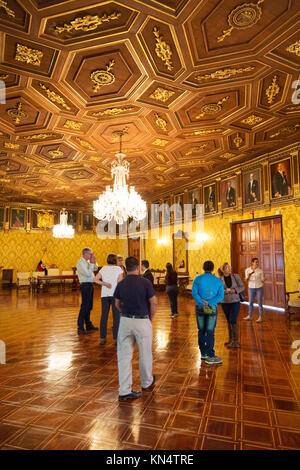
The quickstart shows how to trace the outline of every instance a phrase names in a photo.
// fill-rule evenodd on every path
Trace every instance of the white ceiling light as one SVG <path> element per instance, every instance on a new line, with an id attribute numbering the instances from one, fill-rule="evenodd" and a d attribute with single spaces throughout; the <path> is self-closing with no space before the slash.
<path id="1" fill-rule="evenodd" d="M 129 171 L 130 163 L 124 160 L 125 155 L 122 151 L 122 137 L 125 131 L 117 131 L 114 133 L 120 136 L 120 149 L 119 153 L 115 154 L 116 160 L 113 161 L 111 165 L 111 174 L 114 179 L 113 188 L 107 185 L 104 193 L 100 194 L 99 199 L 93 202 L 94 214 L 97 219 L 110 221 L 114 219 L 118 224 L 122 224 L 130 218 L 132 218 L 137 221 L 143 220 L 147 214 L 147 204 L 135 190 L 134 187 L 128 187 L 126 180 L 129 176 Z"/>
<path id="2" fill-rule="evenodd" d="M 74 236 L 74 229 L 71 225 L 67 225 L 68 213 L 64 207 L 60 212 L 60 223 L 53 226 L 53 236 L 56 238 L 73 238 Z"/>

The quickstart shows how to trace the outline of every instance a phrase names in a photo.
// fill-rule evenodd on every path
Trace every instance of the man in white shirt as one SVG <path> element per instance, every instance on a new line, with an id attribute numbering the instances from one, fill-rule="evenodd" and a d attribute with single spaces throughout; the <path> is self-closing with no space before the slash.
<path id="1" fill-rule="evenodd" d="M 77 271 L 78 277 L 80 284 L 80 288 L 82 297 L 82 301 L 80 310 L 78 318 L 78 334 L 87 334 L 88 331 L 94 330 L 98 330 L 98 328 L 94 327 L 90 319 L 90 313 L 93 307 L 93 293 L 94 289 L 93 285 L 94 279 L 94 272 L 98 267 L 95 256 L 90 248 L 84 248 L 82 252 L 82 258 L 78 261 L 77 266 Z M 84 323 L 86 326 L 86 331 L 84 328 Z"/>

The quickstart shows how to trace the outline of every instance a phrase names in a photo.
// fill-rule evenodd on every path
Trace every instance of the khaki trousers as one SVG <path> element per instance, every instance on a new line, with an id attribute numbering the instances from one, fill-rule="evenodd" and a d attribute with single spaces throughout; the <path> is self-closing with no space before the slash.
<path id="1" fill-rule="evenodd" d="M 121 316 L 118 334 L 117 345 L 118 364 L 119 376 L 119 395 L 126 395 L 132 392 L 132 360 L 135 344 L 137 341 L 139 352 L 139 367 L 141 384 L 143 388 L 150 386 L 153 380 L 152 369 L 152 343 L 153 335 L 152 324 L 149 319 L 141 319 L 122 317 Z"/>

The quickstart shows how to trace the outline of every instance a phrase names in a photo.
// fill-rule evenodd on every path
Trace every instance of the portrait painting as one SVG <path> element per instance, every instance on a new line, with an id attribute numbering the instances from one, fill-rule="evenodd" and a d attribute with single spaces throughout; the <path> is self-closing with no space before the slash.
<path id="1" fill-rule="evenodd" d="M 4 227 L 4 208 L 0 208 L 0 229 Z"/>
<path id="2" fill-rule="evenodd" d="M 83 220 L 82 227 L 83 225 L 83 230 L 92 230 L 93 226 L 93 214 L 91 213 L 83 213 Z"/>
<path id="3" fill-rule="evenodd" d="M 166 222 L 170 220 L 170 210 L 171 202 L 170 198 L 163 200 L 163 204 L 162 219 L 163 222 Z"/>
<path id="4" fill-rule="evenodd" d="M 160 214 L 159 210 L 160 204 L 160 203 L 161 202 L 157 201 L 152 204 L 151 205 L 151 223 L 155 224 L 159 224 Z"/>
<path id="5" fill-rule="evenodd" d="M 10 222 L 11 228 L 24 228 L 25 226 L 25 209 L 11 209 L 11 220 Z"/>
<path id="6" fill-rule="evenodd" d="M 204 210 L 206 214 L 211 213 L 216 211 L 216 185 L 217 184 L 213 183 L 204 187 Z"/>
<path id="7" fill-rule="evenodd" d="M 76 228 L 77 220 L 77 212 L 73 211 L 68 211 L 68 219 L 67 221 L 68 225 L 72 225 L 74 229 Z"/>
<path id="8" fill-rule="evenodd" d="M 181 220 L 183 216 L 183 194 L 179 194 L 174 197 L 174 202 L 175 206 L 174 217 L 175 220 Z"/>
<path id="9" fill-rule="evenodd" d="M 222 209 L 227 209 L 235 207 L 237 202 L 236 185 L 236 177 L 235 177 L 228 179 L 221 182 L 221 195 Z"/>
<path id="10" fill-rule="evenodd" d="M 244 201 L 245 205 L 261 202 L 261 173 L 260 169 L 255 169 L 243 174 L 243 181 Z"/>
<path id="11" fill-rule="evenodd" d="M 288 196 L 292 194 L 292 185 L 291 170 L 291 166 L 290 157 L 282 160 L 275 163 L 270 164 L 271 191 L 272 197 L 274 199 L 279 199 L 282 197 Z"/>
<path id="12" fill-rule="evenodd" d="M 196 207 L 198 203 L 199 205 L 199 191 L 198 189 L 194 189 L 188 192 L 188 201 L 192 206 L 192 216 L 195 216 L 196 214 Z"/>

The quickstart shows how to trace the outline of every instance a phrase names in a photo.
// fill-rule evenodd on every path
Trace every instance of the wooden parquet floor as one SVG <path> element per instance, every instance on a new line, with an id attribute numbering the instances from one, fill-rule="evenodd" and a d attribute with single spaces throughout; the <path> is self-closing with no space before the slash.
<path id="1" fill-rule="evenodd" d="M 8 363 L 0 366 L 0 449 L 49 449 L 53 450 L 94 449 L 102 450 L 145 449 L 189 450 L 218 449 L 227 450 L 300 449 L 300 366 L 292 363 L 292 342 L 300 338 L 300 322 L 294 321 L 288 326 L 283 313 L 265 311 L 263 324 L 242 321 L 248 310 L 243 305 L 239 318 L 242 346 L 240 350 L 228 350 L 223 344 L 227 338 L 224 314 L 219 310 L 216 332 L 216 353 L 224 358 L 223 364 L 216 366 L 207 365 L 199 359 L 196 322 L 194 315 L 194 301 L 187 297 L 179 297 L 179 315 L 177 319 L 170 320 L 166 293 L 159 293 L 159 307 L 154 323 L 154 340 L 153 344 L 154 370 L 157 380 L 153 390 L 143 392 L 141 398 L 131 402 L 118 403 L 118 378 L 116 348 L 113 343 L 110 317 L 107 344 L 99 347 L 99 332 L 93 332 L 86 336 L 78 336 L 76 323 L 80 302 L 80 292 L 57 293 L 54 288 L 52 292 L 32 295 L 26 291 L 0 290 L 0 339 L 6 342 Z M 96 289 L 92 321 L 98 327 L 100 316 L 100 292 Z M 140 389 L 138 369 L 138 355 L 134 354 L 134 390 Z"/>

